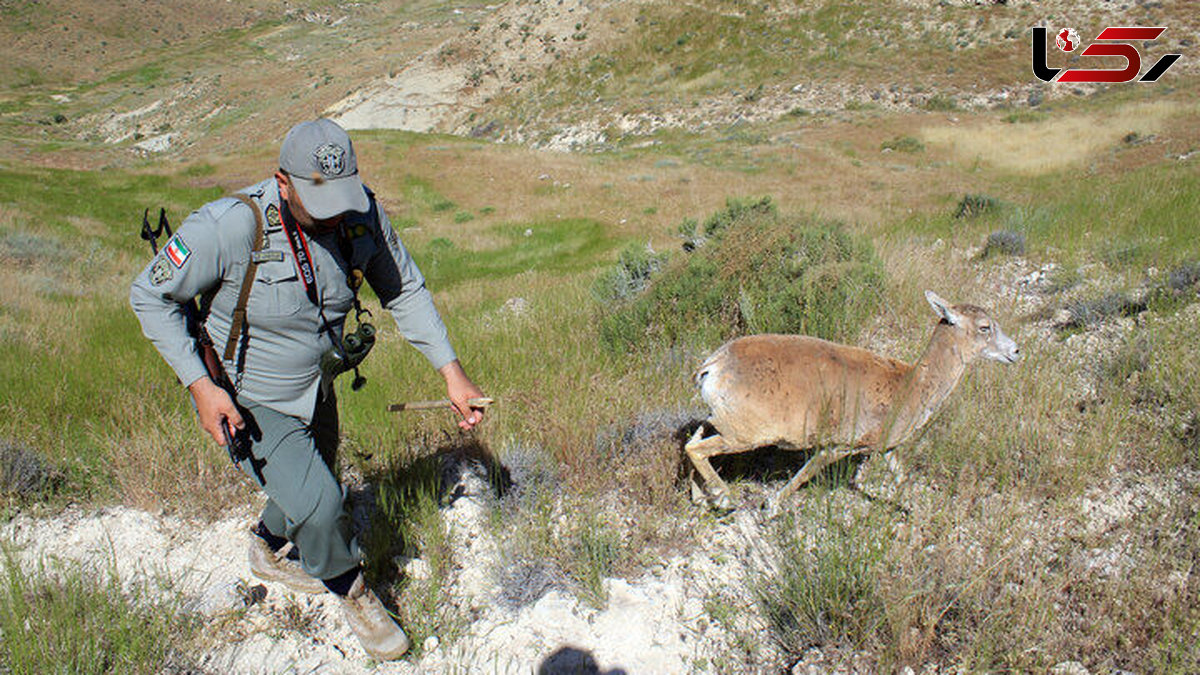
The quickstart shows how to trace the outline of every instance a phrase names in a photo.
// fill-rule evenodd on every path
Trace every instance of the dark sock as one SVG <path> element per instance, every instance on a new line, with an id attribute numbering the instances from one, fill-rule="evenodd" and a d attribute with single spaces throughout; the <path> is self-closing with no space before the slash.
<path id="1" fill-rule="evenodd" d="M 273 535 L 267 528 L 264 523 L 260 519 L 252 532 L 265 541 L 270 549 L 274 552 L 278 552 L 282 547 L 288 543 L 288 539 Z"/>
<path id="2" fill-rule="evenodd" d="M 360 573 L 360 569 L 356 567 L 338 576 L 328 579 L 322 580 L 325 586 L 332 592 L 338 595 L 343 596 L 347 595 L 354 582 Z"/>

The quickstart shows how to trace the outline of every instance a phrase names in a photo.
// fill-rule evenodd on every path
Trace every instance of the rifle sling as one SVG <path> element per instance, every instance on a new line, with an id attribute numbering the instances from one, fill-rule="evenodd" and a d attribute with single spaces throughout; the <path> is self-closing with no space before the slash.
<path id="1" fill-rule="evenodd" d="M 254 214 L 256 224 L 254 248 L 247 265 L 236 306 L 233 313 L 229 336 L 226 343 L 223 357 L 225 361 L 233 360 L 236 347 L 246 320 L 246 307 L 259 262 L 257 257 L 253 253 L 261 252 L 264 242 L 264 226 L 263 217 L 257 205 L 246 194 L 236 193 L 232 196 L 248 206 Z"/>

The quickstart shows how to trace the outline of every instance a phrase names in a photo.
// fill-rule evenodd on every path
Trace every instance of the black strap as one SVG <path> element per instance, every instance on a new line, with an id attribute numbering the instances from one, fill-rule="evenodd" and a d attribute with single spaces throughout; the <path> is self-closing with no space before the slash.
<path id="1" fill-rule="evenodd" d="M 280 208 L 282 224 L 295 259 L 304 288 L 307 296 L 314 306 L 321 308 L 314 267 L 310 250 L 307 241 L 298 225 L 292 217 L 286 201 L 281 201 Z"/>
<path id="2" fill-rule="evenodd" d="M 323 313 L 323 306 L 320 299 L 315 270 L 311 253 L 307 241 L 301 229 L 292 216 L 286 201 L 280 200 L 280 207 L 281 221 L 299 271 L 300 278 L 308 298 L 318 310 L 323 329 L 337 353 L 345 358 L 341 345 L 330 324 Z"/>

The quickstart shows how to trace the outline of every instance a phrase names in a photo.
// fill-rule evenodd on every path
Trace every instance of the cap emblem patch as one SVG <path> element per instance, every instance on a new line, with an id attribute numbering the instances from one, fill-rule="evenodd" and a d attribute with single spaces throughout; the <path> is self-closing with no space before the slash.
<path id="1" fill-rule="evenodd" d="M 345 150 L 340 146 L 331 143 L 327 143 L 317 148 L 314 155 L 322 173 L 326 176 L 338 176 L 345 170 Z"/>

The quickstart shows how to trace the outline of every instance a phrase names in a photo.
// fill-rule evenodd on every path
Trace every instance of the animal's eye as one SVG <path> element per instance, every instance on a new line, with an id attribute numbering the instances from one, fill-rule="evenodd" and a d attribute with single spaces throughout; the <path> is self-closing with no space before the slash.
<path id="1" fill-rule="evenodd" d="M 989 333 L 991 329 L 991 325 L 981 325 L 978 329 L 980 333 Z"/>

